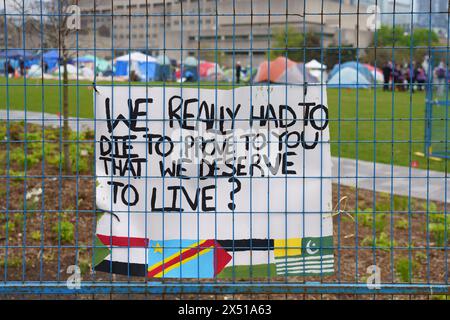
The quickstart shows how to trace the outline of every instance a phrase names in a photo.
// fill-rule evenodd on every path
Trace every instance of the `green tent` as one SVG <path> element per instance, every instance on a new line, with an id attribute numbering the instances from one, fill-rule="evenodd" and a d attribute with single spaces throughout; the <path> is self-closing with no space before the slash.
<path id="1" fill-rule="evenodd" d="M 93 55 L 86 55 L 82 56 L 77 58 L 79 59 L 75 59 L 76 62 L 77 60 L 79 64 L 86 63 L 92 63 L 92 65 L 95 61 L 96 67 L 96 72 L 103 72 L 109 69 L 111 69 L 111 65 L 107 60 L 97 57 Z"/>

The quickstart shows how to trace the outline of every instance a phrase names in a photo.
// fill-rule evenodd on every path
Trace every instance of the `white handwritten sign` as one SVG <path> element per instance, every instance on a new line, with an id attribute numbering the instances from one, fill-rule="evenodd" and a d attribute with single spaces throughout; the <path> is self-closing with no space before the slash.
<path id="1" fill-rule="evenodd" d="M 106 212 L 99 221 L 97 231 L 98 242 L 108 249 L 95 268 L 100 271 L 150 277 L 187 278 L 199 278 L 226 277 L 238 274 L 244 277 L 261 276 L 326 274 L 333 272 L 331 201 L 331 165 L 326 94 L 323 88 L 309 87 L 305 97 L 303 86 L 257 86 L 227 90 L 169 87 L 99 87 L 95 99 L 96 133 L 96 203 L 99 210 Z"/>

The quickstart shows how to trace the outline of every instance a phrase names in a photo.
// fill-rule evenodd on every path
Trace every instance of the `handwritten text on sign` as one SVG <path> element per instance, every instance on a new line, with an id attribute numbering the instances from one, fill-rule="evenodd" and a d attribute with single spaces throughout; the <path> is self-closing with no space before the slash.
<path id="1" fill-rule="evenodd" d="M 103 215 L 97 225 L 97 237 L 110 251 L 110 255 L 96 266 L 96 270 L 125 274 L 145 275 L 149 277 L 212 277 L 229 275 L 232 267 L 260 266 L 261 276 L 269 269 L 279 275 L 309 275 L 333 273 L 331 201 L 331 162 L 328 131 L 329 121 L 325 89 L 311 86 L 305 96 L 302 86 L 262 86 L 222 90 L 191 88 L 98 87 L 95 95 L 97 207 L 114 215 Z"/>
<path id="2" fill-rule="evenodd" d="M 322 165 L 330 166 L 328 156 L 329 150 L 328 143 L 328 108 L 318 96 L 312 99 L 303 96 L 302 88 L 287 87 L 256 87 L 224 91 L 171 88 L 154 88 L 150 89 L 132 88 L 130 96 L 128 89 L 114 88 L 114 97 L 109 93 L 97 98 L 97 118 L 107 120 L 96 128 L 99 145 L 97 155 L 97 172 L 107 177 L 104 181 L 112 192 L 103 192 L 108 200 L 104 204 L 107 211 L 114 211 L 114 207 L 141 208 L 145 205 L 146 211 L 159 212 L 174 212 L 193 211 L 208 212 L 232 210 L 248 210 L 248 197 L 251 188 L 262 201 L 268 195 L 269 189 L 257 190 L 250 184 L 273 177 L 283 177 L 287 180 L 313 173 L 320 177 Z M 314 154 L 314 160 L 305 162 L 309 154 Z"/>

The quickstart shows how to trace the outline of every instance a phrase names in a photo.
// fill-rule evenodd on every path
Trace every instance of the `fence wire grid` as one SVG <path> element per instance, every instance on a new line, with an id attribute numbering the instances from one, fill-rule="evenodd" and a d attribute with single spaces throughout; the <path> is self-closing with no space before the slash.
<path id="1" fill-rule="evenodd" d="M 154 298 L 191 298 L 354 299 L 447 299 L 449 288 L 448 232 L 450 225 L 447 206 L 448 184 L 449 10 L 447 1 L 383 0 L 92 0 L 2 0 L 0 7 L 0 265 L 0 292 L 2 298 L 45 296 L 111 297 L 115 295 Z M 264 179 L 266 193 L 258 194 L 251 185 L 245 192 L 250 208 L 241 211 L 235 203 L 236 181 L 231 178 L 229 190 L 216 196 L 213 210 L 191 209 L 198 222 L 205 213 L 219 219 L 224 213 L 239 221 L 241 213 L 255 219 L 259 215 L 286 217 L 285 230 L 288 235 L 288 216 L 319 214 L 321 219 L 332 220 L 330 244 L 324 242 L 322 223 L 318 248 L 332 257 L 321 260 L 316 274 L 306 272 L 308 264 L 302 264 L 303 273 L 277 273 L 279 266 L 270 267 L 271 254 L 267 254 L 265 267 L 253 266 L 252 259 L 258 259 L 258 249 L 277 250 L 271 240 L 236 242 L 234 221 L 229 242 L 214 238 L 214 252 L 219 244 L 234 255 L 245 249 L 249 252 L 248 272 L 231 263 L 224 278 L 214 270 L 202 271 L 210 277 L 199 276 L 206 260 L 198 260 L 196 276 L 183 276 L 181 271 L 169 279 L 151 277 L 148 259 L 139 267 L 134 263 L 136 248 L 164 252 L 164 241 L 153 243 L 145 233 L 142 244 L 131 235 L 140 225 L 128 226 L 119 275 L 111 260 L 98 266 L 103 250 L 117 246 L 121 239 L 99 241 L 97 224 L 106 215 L 110 222 L 134 215 L 142 217 L 146 232 L 153 227 L 165 236 L 169 214 L 162 208 L 161 223 L 147 227 L 153 213 L 149 202 L 141 212 L 133 207 L 131 189 L 122 192 L 126 211 L 99 206 L 99 179 L 113 179 L 113 170 L 102 177 L 96 155 L 104 151 L 100 131 L 112 122 L 95 107 L 105 91 L 110 89 L 112 114 L 127 125 L 128 140 L 138 115 L 132 105 L 114 112 L 117 92 L 133 100 L 137 89 L 149 100 L 148 93 L 161 92 L 163 102 L 174 92 L 200 99 L 206 89 L 219 109 L 221 92 L 229 92 L 230 114 L 242 106 L 237 104 L 249 89 L 249 106 L 258 87 L 281 92 L 283 99 L 272 104 L 282 104 L 293 96 L 288 93 L 317 92 L 317 104 L 328 106 L 315 125 L 326 118 L 329 141 L 319 141 L 316 165 L 325 169 L 312 176 L 304 173 L 297 186 L 287 174 L 289 163 L 285 158 L 282 176 L 250 177 L 253 182 Z M 170 197 L 163 184 L 174 178 L 180 186 L 178 202 L 189 201 L 191 208 L 206 194 L 196 193 L 195 198 L 182 188 L 183 176 L 158 176 L 144 168 L 140 178 L 148 200 L 153 179 L 160 179 L 162 197 Z M 193 249 L 198 257 L 204 248 L 183 242 L 181 221 L 178 251 Z M 163 111 L 161 119 L 148 117 L 137 124 L 169 126 Z M 327 208 L 305 208 L 304 202 L 331 198 Z M 231 200 L 228 213 L 218 210 L 218 196 Z M 290 211 L 287 198 L 303 202 L 303 209 Z M 308 181 L 318 181 L 313 193 L 305 191 Z M 218 234 L 227 226 L 216 223 L 209 226 Z M 182 134 L 172 141 L 176 149 L 184 143 Z M 124 147 L 122 159 L 131 161 L 132 153 Z M 194 126 L 206 122 L 199 117 L 190 118 Z M 214 185 L 220 185 L 221 176 L 213 172 Z M 199 187 L 204 179 L 199 173 L 193 177 Z M 267 203 L 267 210 L 259 212 L 257 202 Z M 250 236 L 261 231 L 250 222 Z M 131 182 L 133 173 L 129 166 L 124 175 Z M 284 119 L 277 109 L 273 124 Z M 307 112 L 302 120 L 304 129 L 311 117 Z M 268 217 L 267 233 L 276 228 Z M 292 249 L 286 235 L 284 253 Z M 162 140 L 161 154 L 171 146 Z M 180 123 L 192 116 L 183 111 Z M 145 148 L 156 148 L 146 137 Z M 307 145 L 316 142 L 313 137 L 302 141 Z M 272 208 L 270 202 L 285 208 L 280 211 Z M 327 160 L 325 146 L 329 146 L 331 157 Z M 200 242 L 200 221 L 195 232 Z M 303 243 L 298 252 L 311 249 Z M 178 207 L 179 221 L 184 213 Z"/>

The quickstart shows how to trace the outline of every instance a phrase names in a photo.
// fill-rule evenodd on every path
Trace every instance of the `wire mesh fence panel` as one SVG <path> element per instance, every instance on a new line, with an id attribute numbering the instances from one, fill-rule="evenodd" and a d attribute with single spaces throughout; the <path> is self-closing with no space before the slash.
<path id="1" fill-rule="evenodd" d="M 447 1 L 308 0 L 60 0 L 2 0 L 0 7 L 0 222 L 0 293 L 5 297 L 46 296 L 175 298 L 318 298 L 447 299 L 448 275 L 447 159 L 448 155 L 449 14 Z"/>

